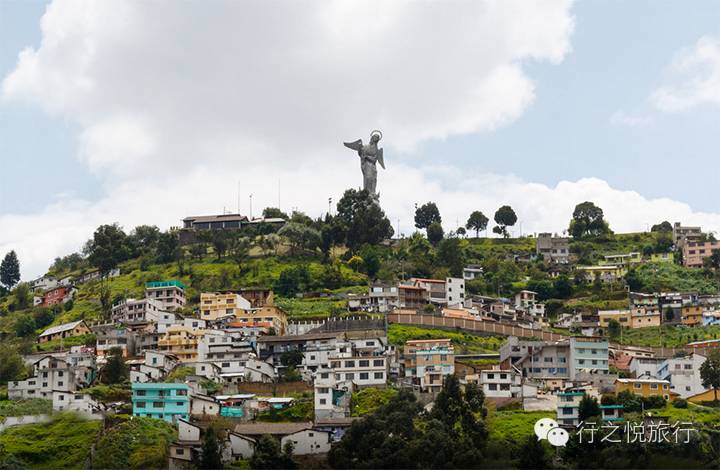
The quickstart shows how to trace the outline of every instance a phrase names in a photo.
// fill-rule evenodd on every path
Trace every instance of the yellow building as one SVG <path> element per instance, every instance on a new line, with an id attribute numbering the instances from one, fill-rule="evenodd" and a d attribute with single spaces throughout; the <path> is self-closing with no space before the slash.
<path id="1" fill-rule="evenodd" d="M 655 253 L 650 255 L 650 262 L 657 263 L 663 262 L 670 263 L 674 263 L 674 254 L 672 253 Z"/>
<path id="2" fill-rule="evenodd" d="M 210 292 L 208 293 L 201 293 L 200 302 L 200 317 L 202 320 L 211 321 L 228 316 L 236 316 L 240 312 L 251 308 L 251 302 L 235 292 Z"/>
<path id="3" fill-rule="evenodd" d="M 200 340 L 205 334 L 205 330 L 193 330 L 185 326 L 179 325 L 170 325 L 167 330 L 158 340 L 158 347 L 160 351 L 166 352 L 176 355 L 181 362 L 192 362 L 197 360 L 198 348 L 198 344 Z"/>
<path id="4" fill-rule="evenodd" d="M 631 253 L 611 255 L 605 255 L 602 261 L 599 262 L 600 265 L 619 265 L 626 266 L 634 264 L 638 264 L 642 262 L 642 254 L 639 252 L 631 252 Z"/>
<path id="5" fill-rule="evenodd" d="M 286 312 L 277 306 L 271 305 L 267 305 L 259 308 L 243 310 L 238 310 L 235 321 L 231 324 L 232 326 L 251 327 L 258 327 L 273 328 L 277 335 L 285 335 L 288 327 L 288 321 Z"/>
<path id="6" fill-rule="evenodd" d="M 598 265 L 596 266 L 577 266 L 575 269 L 583 274 L 586 282 L 591 283 L 597 279 L 604 283 L 615 282 L 624 277 L 627 272 L 626 268 L 621 265 Z"/>
<path id="7" fill-rule="evenodd" d="M 614 320 L 620 323 L 621 326 L 629 328 L 640 328 L 656 326 L 660 326 L 661 322 L 661 315 L 659 309 L 641 308 L 627 310 L 618 310 L 598 311 L 599 325 L 604 328 L 608 327 L 610 320 Z"/>
<path id="8" fill-rule="evenodd" d="M 681 318 L 682 324 L 692 326 L 703 325 L 703 307 L 699 306 L 685 306 L 681 308 Z"/>
<path id="9" fill-rule="evenodd" d="M 671 398 L 671 396 L 677 396 L 678 394 L 670 391 L 670 382 L 666 380 L 647 378 L 638 379 L 628 378 L 618 378 L 615 382 L 615 392 L 619 393 L 627 390 L 633 393 L 644 397 L 657 396 L 661 396 L 667 400 Z"/>
<path id="10" fill-rule="evenodd" d="M 661 323 L 661 314 L 659 309 L 643 308 L 638 308 L 630 310 L 630 328 L 660 327 Z"/>

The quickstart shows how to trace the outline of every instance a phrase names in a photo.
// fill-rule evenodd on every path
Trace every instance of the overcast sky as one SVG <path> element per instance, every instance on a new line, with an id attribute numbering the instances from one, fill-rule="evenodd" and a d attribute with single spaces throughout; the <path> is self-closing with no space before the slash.
<path id="1" fill-rule="evenodd" d="M 501 204 L 512 204 L 520 218 L 514 234 L 565 230 L 575 204 L 590 199 L 602 207 L 614 231 L 641 231 L 665 218 L 720 231 L 720 209 L 717 202 L 720 107 L 720 1 L 488 1 L 423 2 L 291 1 L 22 1 L 0 0 L 0 256 L 12 248 L 19 252 L 24 279 L 43 273 L 54 257 L 78 250 L 98 224 L 118 222 L 128 230 L 139 224 L 178 225 L 184 216 L 238 210 L 248 215 L 252 192 L 254 216 L 265 206 L 297 207 L 315 217 L 327 212 L 329 196 L 337 202 L 344 189 L 362 185 L 358 157 L 341 142 L 367 137 L 373 128 L 383 129 L 387 171 L 380 170 L 378 187 L 383 208 L 402 233 L 411 233 L 414 203 L 437 202 L 447 231 L 463 224 L 471 210 L 480 209 L 490 217 Z"/>

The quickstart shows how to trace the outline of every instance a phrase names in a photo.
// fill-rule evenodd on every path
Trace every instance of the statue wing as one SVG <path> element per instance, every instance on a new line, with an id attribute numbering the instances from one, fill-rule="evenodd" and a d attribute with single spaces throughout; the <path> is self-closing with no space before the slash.
<path id="1" fill-rule="evenodd" d="M 383 148 L 379 148 L 377 154 L 377 160 L 380 165 L 384 170 L 385 168 L 383 154 Z"/>
<path id="2" fill-rule="evenodd" d="M 359 139 L 353 142 L 344 142 L 344 146 L 351 149 L 356 151 L 360 151 L 362 147 L 362 141 L 363 140 Z"/>

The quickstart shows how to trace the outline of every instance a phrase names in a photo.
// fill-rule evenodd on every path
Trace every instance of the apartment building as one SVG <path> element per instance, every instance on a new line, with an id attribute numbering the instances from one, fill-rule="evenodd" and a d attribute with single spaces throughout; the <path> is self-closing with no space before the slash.
<path id="1" fill-rule="evenodd" d="M 400 284 L 398 287 L 398 307 L 404 309 L 416 310 L 422 308 L 429 303 L 429 292 L 423 288 L 417 286 Z"/>
<path id="2" fill-rule="evenodd" d="M 668 401 L 671 397 L 670 382 L 666 380 L 651 378 L 618 378 L 615 382 L 615 390 L 617 394 L 624 391 L 629 391 L 637 395 L 640 395 L 644 397 L 655 396 L 661 396 Z"/>
<path id="3" fill-rule="evenodd" d="M 515 295 L 514 304 L 516 308 L 534 316 L 545 316 L 545 305 L 537 300 L 537 293 L 529 290 L 522 290 Z"/>
<path id="4" fill-rule="evenodd" d="M 659 308 L 634 308 L 627 310 L 618 310 L 598 311 L 599 322 L 599 326 L 606 329 L 609 325 L 610 320 L 615 320 L 622 326 L 628 328 L 640 328 L 656 326 L 660 326 L 661 322 L 661 314 Z"/>
<path id="5" fill-rule="evenodd" d="M 329 371 L 325 371 L 316 375 L 314 382 L 314 410 L 316 419 L 322 419 L 344 417 L 350 416 L 350 407 L 351 397 L 355 387 L 352 381 L 338 380 L 335 374 Z"/>
<path id="6" fill-rule="evenodd" d="M 658 366 L 656 378 L 669 381 L 671 392 L 677 393 L 680 397 L 685 398 L 701 393 L 705 390 L 700 375 L 700 367 L 705 362 L 706 357 L 697 353 L 693 353 L 687 356 L 670 358 L 665 360 Z"/>
<path id="7" fill-rule="evenodd" d="M 522 375 L 514 370 L 504 370 L 497 368 L 481 370 L 479 374 L 479 382 L 486 397 L 491 398 L 522 398 Z"/>
<path id="8" fill-rule="evenodd" d="M 174 325 L 169 327 L 165 333 L 158 338 L 158 347 L 160 351 L 170 353 L 176 356 L 180 362 L 193 362 L 197 360 L 198 352 L 198 345 L 200 340 L 205 334 L 206 330 L 194 330 L 185 326 L 178 325 Z"/>
<path id="9" fill-rule="evenodd" d="M 607 339 L 598 337 L 578 337 L 569 338 L 570 376 L 570 380 L 575 380 L 576 376 L 583 372 L 605 375 L 609 374 L 609 344 Z"/>
<path id="10" fill-rule="evenodd" d="M 449 277 L 443 280 L 439 279 L 411 278 L 410 281 L 414 286 L 424 289 L 428 294 L 428 302 L 440 305 L 454 306 L 465 302 L 465 280 L 462 278 L 453 278 Z"/>
<path id="11" fill-rule="evenodd" d="M 255 357 L 255 349 L 252 343 L 245 338 L 241 333 L 235 333 L 219 330 L 207 330 L 204 336 L 201 337 L 198 346 L 198 361 L 203 362 L 210 362 L 218 367 L 220 374 L 243 374 L 248 358 Z"/>
<path id="12" fill-rule="evenodd" d="M 710 257 L 715 250 L 720 250 L 720 241 L 713 241 L 687 240 L 683 245 L 683 265 L 687 267 L 694 267 L 698 268 L 703 266 L 704 259 Z"/>
<path id="13" fill-rule="evenodd" d="M 682 324 L 690 326 L 697 326 L 703 324 L 703 314 L 705 311 L 705 307 L 698 305 L 693 305 L 689 306 L 685 306 L 681 307 L 681 320 Z"/>
<path id="14" fill-rule="evenodd" d="M 424 390 L 437 391 L 441 388 L 445 376 L 454 373 L 454 349 L 450 339 L 434 339 L 430 340 L 410 340 L 405 343 L 403 351 L 403 357 L 404 377 L 411 379 L 413 383 L 417 385 Z"/>
<path id="15" fill-rule="evenodd" d="M 664 358 L 644 357 L 633 357 L 630 362 L 629 366 L 629 370 L 633 378 L 640 378 L 644 377 L 648 378 L 653 377 L 657 377 L 657 372 L 660 365 L 664 362 Z"/>
<path id="16" fill-rule="evenodd" d="M 281 359 L 283 354 L 289 352 L 299 352 L 304 353 L 307 349 L 316 351 L 322 347 L 331 346 L 335 349 L 335 344 L 339 341 L 344 340 L 344 332 L 324 332 L 299 335 L 274 336 L 266 335 L 257 338 L 257 348 L 259 359 L 277 366 L 281 366 Z M 316 357 L 311 359 L 312 351 L 305 359 L 308 369 L 317 368 L 321 363 L 327 364 L 327 356 L 323 356 L 316 352 Z"/>
<path id="17" fill-rule="evenodd" d="M 382 313 L 386 313 L 399 306 L 399 294 L 398 287 L 394 285 L 381 285 L 377 284 L 369 287 L 369 311 Z"/>
<path id="18" fill-rule="evenodd" d="M 41 306 L 48 307 L 67 302 L 73 298 L 77 290 L 71 286 L 67 285 L 59 285 L 46 291 L 42 297 Z"/>
<path id="19" fill-rule="evenodd" d="M 163 310 L 163 306 L 161 302 L 152 298 L 136 299 L 130 298 L 121 300 L 114 305 L 111 310 L 111 317 L 114 323 L 120 323 L 129 324 L 155 321 Z"/>
<path id="20" fill-rule="evenodd" d="M 49 341 L 58 340 L 65 338 L 86 335 L 91 333 L 90 329 L 87 326 L 83 320 L 79 321 L 63 324 L 48 328 L 39 335 L 38 340 L 39 343 L 45 343 Z"/>
<path id="21" fill-rule="evenodd" d="M 149 299 L 154 299 L 160 303 L 162 310 L 173 312 L 181 310 L 186 305 L 185 286 L 182 282 L 175 280 L 162 281 L 148 282 L 145 285 L 145 297 Z"/>
<path id="22" fill-rule="evenodd" d="M 134 356 L 136 352 L 136 334 L 127 328 L 113 327 L 96 330 L 96 354 L 98 358 L 105 358 L 110 351 L 116 348 L 121 350 L 122 356 L 126 358 Z"/>
<path id="23" fill-rule="evenodd" d="M 189 419 L 190 411 L 190 399 L 189 395 L 190 389 L 189 385 L 180 383 L 132 383 L 132 396 L 133 416 L 161 419 L 171 423 L 176 423 L 178 419 Z"/>
<path id="24" fill-rule="evenodd" d="M 159 351 L 144 351 L 144 362 L 136 365 L 131 366 L 130 377 L 130 382 L 148 382 L 159 381 L 165 377 L 169 372 L 179 364 L 179 359 L 172 354 Z"/>
<path id="25" fill-rule="evenodd" d="M 252 306 L 251 302 L 235 292 L 211 292 L 209 293 L 201 293 L 200 302 L 200 318 L 206 321 L 213 321 L 223 317 L 235 317 L 241 311 L 250 310 Z"/>
<path id="26" fill-rule="evenodd" d="M 536 253 L 538 256 L 542 256 L 544 261 L 560 264 L 565 264 L 569 263 L 570 257 L 569 242 L 569 238 L 554 236 L 550 233 L 539 233 L 536 242 Z"/>

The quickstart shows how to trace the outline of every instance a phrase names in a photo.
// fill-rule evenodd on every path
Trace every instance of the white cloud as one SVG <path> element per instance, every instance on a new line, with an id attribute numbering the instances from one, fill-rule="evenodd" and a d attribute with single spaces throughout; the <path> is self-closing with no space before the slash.
<path id="1" fill-rule="evenodd" d="M 615 126 L 632 127 L 642 127 L 650 124 L 653 121 L 651 116 L 632 113 L 628 113 L 622 110 L 618 110 L 610 116 L 610 123 Z"/>
<path id="2" fill-rule="evenodd" d="M 315 217 L 327 210 L 327 197 L 338 200 L 345 188 L 361 185 L 357 156 L 340 145 L 343 140 L 368 137 L 369 130 L 380 127 L 385 135 L 387 171 L 380 171 L 381 202 L 395 225 L 399 217 L 402 233 L 411 232 L 414 202 L 437 201 L 447 230 L 464 221 L 472 210 L 482 209 L 490 218 L 497 207 L 508 202 L 517 210 L 524 232 L 563 231 L 576 203 L 591 199 L 604 208 L 614 230 L 637 230 L 665 218 L 720 228 L 720 215 L 695 213 L 687 205 L 663 199 L 649 200 L 636 193 L 614 189 L 596 178 L 560 183 L 553 187 L 455 166 L 449 158 L 429 168 L 414 164 L 412 150 L 426 140 L 489 131 L 517 120 L 534 100 L 534 85 L 522 66 L 529 60 L 560 63 L 568 52 L 574 23 L 569 1 L 437 2 L 213 2 L 212 8 L 201 2 L 142 2 L 55 0 L 43 18 L 41 47 L 22 51 L 16 68 L 2 81 L 3 98 L 29 101 L 78 127 L 78 158 L 103 181 L 106 196 L 94 202 L 62 198 L 37 214 L 0 214 L 0 251 L 18 250 L 26 278 L 41 273 L 55 256 L 78 250 L 97 225 L 117 221 L 128 229 L 139 224 L 178 225 L 184 215 L 236 210 L 239 181 L 242 212 L 247 213 L 250 192 L 255 210 L 277 203 L 280 180 L 282 208 L 300 207 Z"/>
<path id="3" fill-rule="evenodd" d="M 713 36 L 703 36 L 697 42 L 693 48 L 683 50 L 678 53 L 670 65 L 670 71 L 673 77 L 673 83 L 659 87 L 652 95 L 651 100 L 659 110 L 670 113 L 684 111 L 700 105 L 720 105 L 720 38 Z"/>

